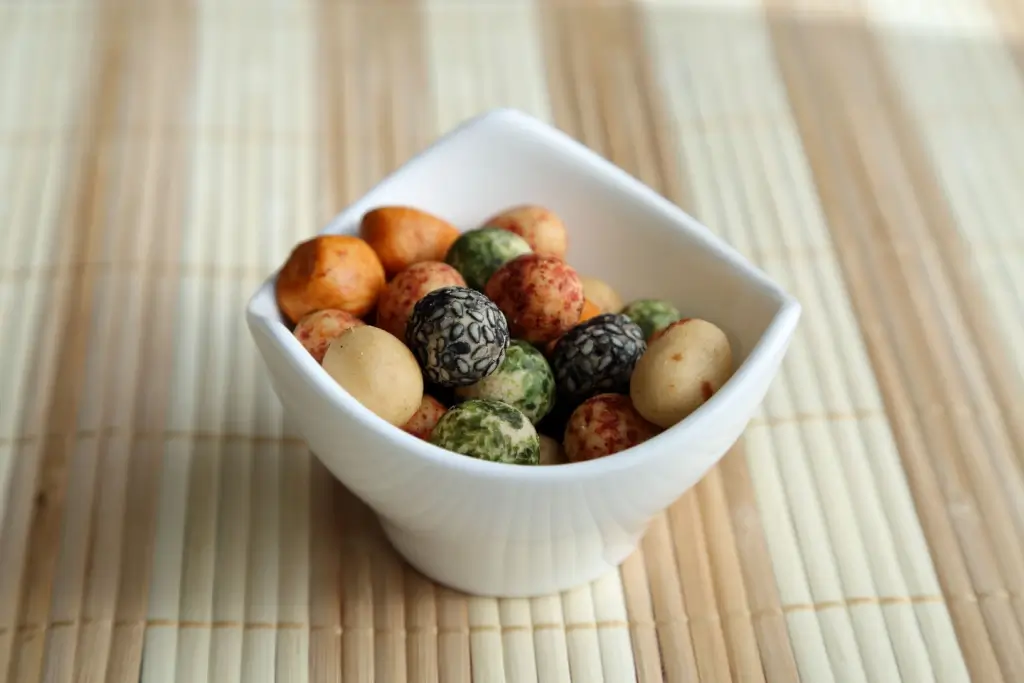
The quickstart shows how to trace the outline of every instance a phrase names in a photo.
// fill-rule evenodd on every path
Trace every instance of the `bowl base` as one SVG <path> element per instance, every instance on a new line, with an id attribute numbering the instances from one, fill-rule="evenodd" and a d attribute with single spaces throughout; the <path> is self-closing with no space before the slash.
<path id="1" fill-rule="evenodd" d="M 580 545 L 568 539 L 562 548 L 552 548 L 550 544 L 520 544 L 500 539 L 479 543 L 446 541 L 433 536 L 427 537 L 407 532 L 381 518 L 380 522 L 386 537 L 394 549 L 410 566 L 435 583 L 473 596 L 499 598 L 529 598 L 546 596 L 577 588 L 618 569 L 622 562 L 637 549 L 639 538 L 632 544 L 617 543 L 596 556 L 591 553 L 576 554 L 572 549 Z"/>

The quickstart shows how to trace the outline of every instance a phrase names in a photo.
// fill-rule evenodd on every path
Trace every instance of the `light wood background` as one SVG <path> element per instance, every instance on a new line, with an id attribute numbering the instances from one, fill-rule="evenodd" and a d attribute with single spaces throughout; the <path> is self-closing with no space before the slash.
<path id="1" fill-rule="evenodd" d="M 503 0 L 253 1 L 0 1 L 0 680 L 15 682 L 509 681 L 984 682 L 1024 682 L 1024 4 L 1009 0 L 768 0 L 608 2 Z M 576 591 L 534 600 L 474 599 L 431 585 L 396 559 L 370 515 L 311 458 L 281 414 L 242 321 L 244 300 L 287 251 L 402 161 L 461 120 L 494 106 L 514 106 L 552 122 L 685 207 L 794 292 L 806 308 L 799 335 L 761 412 L 726 460 L 652 525 L 639 551 L 616 572 Z"/>

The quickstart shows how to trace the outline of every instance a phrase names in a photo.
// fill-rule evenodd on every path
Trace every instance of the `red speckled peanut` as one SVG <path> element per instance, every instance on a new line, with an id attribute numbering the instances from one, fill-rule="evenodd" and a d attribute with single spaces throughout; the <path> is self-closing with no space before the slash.
<path id="1" fill-rule="evenodd" d="M 423 440 L 428 440 L 437 423 L 448 409 L 436 399 L 428 395 L 424 395 L 419 408 L 409 421 L 401 429 Z"/>
<path id="2" fill-rule="evenodd" d="M 601 314 L 600 309 L 588 299 L 585 298 L 580 317 L 576 324 L 580 324 L 596 316 Z M 546 344 L 545 351 L 549 356 L 553 355 L 555 347 L 563 335 L 560 335 Z"/>
<path id="3" fill-rule="evenodd" d="M 387 285 L 379 300 L 377 312 L 377 326 L 389 332 L 404 341 L 405 329 L 410 316 L 417 302 L 430 292 L 446 286 L 466 286 L 464 278 L 452 267 L 444 263 L 431 261 L 413 264 L 401 272 Z"/>
<path id="4" fill-rule="evenodd" d="M 645 420 L 634 408 L 629 397 L 619 394 L 599 394 L 582 403 L 573 413 L 566 427 L 563 445 L 568 459 L 573 462 L 599 458 L 623 451 L 651 438 L 660 431 L 658 427 Z"/>
<path id="5" fill-rule="evenodd" d="M 485 224 L 492 227 L 497 227 L 514 233 L 524 238 L 535 253 L 564 259 L 567 250 L 568 238 L 566 230 L 560 218 L 554 212 L 539 206 L 525 205 L 512 208 L 488 220 Z"/>
<path id="6" fill-rule="evenodd" d="M 303 317 L 297 324 L 294 330 L 294 334 L 303 345 L 317 361 L 321 363 L 331 341 L 347 330 L 353 327 L 364 325 L 363 321 L 344 311 L 333 309 L 327 309 L 314 312 Z"/>
<path id="7" fill-rule="evenodd" d="M 583 287 L 579 277 L 574 269 L 558 258 L 536 254 L 527 254 L 512 260 L 495 272 L 485 287 L 485 294 L 497 304 L 506 317 L 512 336 L 534 343 L 545 343 L 562 335 L 579 321 L 584 305 Z"/>

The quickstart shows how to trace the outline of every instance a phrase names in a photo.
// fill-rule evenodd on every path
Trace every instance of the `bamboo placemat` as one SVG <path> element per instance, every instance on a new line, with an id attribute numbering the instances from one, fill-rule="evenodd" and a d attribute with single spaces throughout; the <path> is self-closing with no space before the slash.
<path id="1" fill-rule="evenodd" d="M 8 0 L 0 4 L 0 677 L 10 682 L 547 681 L 1024 681 L 1024 101 L 1024 7 L 1010 0 L 638 2 L 634 3 L 420 0 L 364 2 L 75 2 Z M 245 298 L 291 248 L 410 155 L 463 119 L 494 106 L 514 106 L 550 121 L 658 189 L 719 232 L 800 298 L 806 310 L 798 337 L 759 415 L 725 461 L 656 521 L 621 571 L 565 594 L 530 600 L 475 599 L 432 585 L 396 559 L 371 516 L 310 456 L 280 412 L 242 320 Z"/>

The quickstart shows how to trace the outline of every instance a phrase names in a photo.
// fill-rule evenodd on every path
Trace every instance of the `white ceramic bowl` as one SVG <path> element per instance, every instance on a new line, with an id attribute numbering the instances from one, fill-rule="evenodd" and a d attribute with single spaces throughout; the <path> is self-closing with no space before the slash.
<path id="1" fill-rule="evenodd" d="M 473 228 L 500 210 L 521 203 L 541 204 L 561 215 L 570 233 L 568 261 L 582 274 L 598 277 L 612 284 L 626 300 L 654 297 L 672 300 L 687 317 L 701 317 L 719 325 L 730 338 L 738 367 L 733 377 L 709 401 L 681 423 L 635 448 L 606 458 L 562 466 L 516 466 L 479 460 L 443 450 L 393 427 L 363 407 L 327 375 L 284 325 L 275 303 L 273 275 L 262 285 L 248 304 L 247 321 L 283 406 L 299 427 L 311 450 L 341 482 L 376 512 L 391 543 L 414 567 L 440 583 L 474 594 L 494 596 L 532 596 L 564 590 L 593 579 L 616 567 L 635 549 L 650 519 L 696 483 L 737 440 L 775 376 L 800 316 L 799 304 L 698 222 L 635 179 L 555 129 L 518 111 L 501 109 L 468 121 L 411 160 L 334 219 L 323 232 L 357 234 L 361 216 L 374 206 L 408 204 L 442 216 L 463 230 Z"/>

